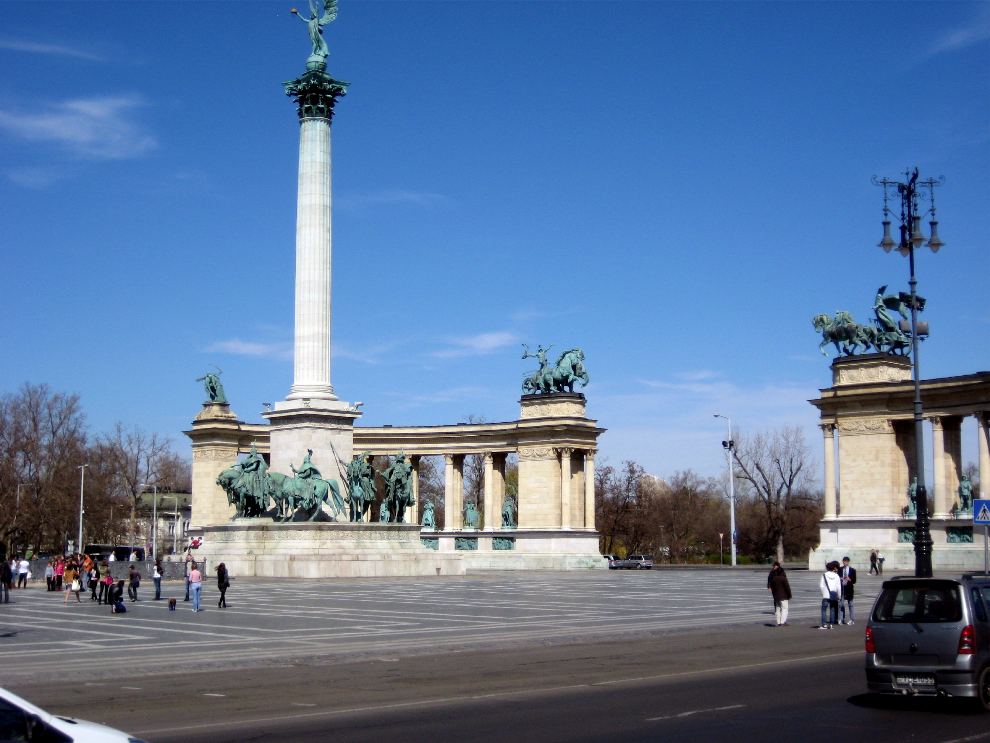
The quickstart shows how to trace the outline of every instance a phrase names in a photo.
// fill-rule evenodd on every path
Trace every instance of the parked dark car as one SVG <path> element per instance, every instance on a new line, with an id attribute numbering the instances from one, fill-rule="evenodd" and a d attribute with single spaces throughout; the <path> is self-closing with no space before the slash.
<path id="1" fill-rule="evenodd" d="M 877 693 L 971 698 L 990 711 L 990 625 L 987 602 L 990 597 L 990 578 L 983 576 L 963 576 L 958 579 L 905 577 L 892 579 L 884 582 L 865 629 L 866 674 L 869 691 Z"/>

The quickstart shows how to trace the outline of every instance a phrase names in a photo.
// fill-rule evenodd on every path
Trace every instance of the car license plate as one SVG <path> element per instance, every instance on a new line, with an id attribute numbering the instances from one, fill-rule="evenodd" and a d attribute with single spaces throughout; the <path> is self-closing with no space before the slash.
<path id="1" fill-rule="evenodd" d="M 894 677 L 894 683 L 899 686 L 912 687 L 933 687 L 935 684 L 935 679 L 933 675 L 921 674 L 896 674 Z"/>

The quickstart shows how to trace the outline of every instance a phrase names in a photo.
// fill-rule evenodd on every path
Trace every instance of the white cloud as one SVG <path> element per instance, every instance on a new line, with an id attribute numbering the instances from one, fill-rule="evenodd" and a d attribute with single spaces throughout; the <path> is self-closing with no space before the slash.
<path id="1" fill-rule="evenodd" d="M 450 348 L 435 351 L 431 355 L 437 358 L 450 358 L 487 355 L 505 347 L 519 342 L 518 336 L 514 333 L 509 331 L 496 331 L 449 339 Z"/>
<path id="2" fill-rule="evenodd" d="M 47 111 L 35 113 L 23 113 L 0 109 L 0 128 L 24 140 L 60 144 L 76 155 L 100 159 L 125 159 L 139 156 L 155 148 L 158 141 L 134 119 L 134 112 L 145 105 L 137 96 L 117 96 L 73 99 L 56 104 Z"/>
<path id="3" fill-rule="evenodd" d="M 214 342 L 205 351 L 225 353 L 236 355 L 282 359 L 293 359 L 293 345 L 285 342 L 266 343 L 236 339 L 230 339 Z"/>
<path id="4" fill-rule="evenodd" d="M 990 40 L 990 7 L 984 6 L 981 13 L 970 22 L 960 27 L 946 31 L 939 36 L 930 47 L 928 51 L 928 56 L 958 51 L 973 45 Z"/>
<path id="5" fill-rule="evenodd" d="M 433 208 L 449 204 L 450 200 L 447 196 L 433 192 L 395 189 L 359 194 L 353 193 L 340 196 L 335 199 L 335 207 L 347 210 L 356 210 L 378 206 L 401 205 L 410 205 L 420 207 Z"/>
<path id="6" fill-rule="evenodd" d="M 4 174 L 11 182 L 24 187 L 35 189 L 42 189 L 47 187 L 59 180 L 63 172 L 52 168 L 30 167 L 22 167 L 20 168 L 13 168 L 6 170 Z"/>
<path id="7" fill-rule="evenodd" d="M 46 55 L 69 57 L 93 61 L 101 61 L 100 57 L 87 51 L 59 45 L 18 40 L 0 39 L 0 49 Z"/>

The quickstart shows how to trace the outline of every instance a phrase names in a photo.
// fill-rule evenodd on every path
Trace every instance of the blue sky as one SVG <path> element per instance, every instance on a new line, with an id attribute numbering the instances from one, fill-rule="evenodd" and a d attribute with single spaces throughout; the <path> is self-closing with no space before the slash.
<path id="1" fill-rule="evenodd" d="M 632 457 L 660 476 L 688 467 L 712 476 L 724 472 L 722 412 L 744 432 L 798 424 L 820 457 L 815 410 L 805 402 L 831 381 L 809 318 L 844 308 L 866 322 L 877 286 L 907 289 L 907 261 L 879 250 L 881 195 L 871 175 L 899 176 L 908 165 L 947 180 L 937 194 L 943 252 L 920 255 L 918 272 L 932 333 L 921 354 L 925 377 L 988 370 L 986 286 L 990 265 L 985 223 L 990 193 L 990 3 L 388 2 L 341 0 L 340 16 L 327 30 L 331 74 L 353 83 L 334 120 L 334 385 L 342 399 L 365 402 L 362 425 L 454 423 L 472 414 L 499 421 L 517 417 L 520 379 L 534 364 L 520 359 L 522 342 L 584 347 L 590 375 L 588 413 L 608 429 L 600 449 L 611 463 Z M 280 84 L 301 72 L 310 47 L 304 26 L 289 15 L 290 2 L 0 3 L 0 248 L 3 258 L 1 392 L 35 381 L 80 394 L 94 432 L 119 420 L 170 435 L 179 447 L 204 395 L 195 378 L 218 364 L 234 411 L 257 421 L 263 402 L 283 399 L 291 383 L 297 118 Z"/>

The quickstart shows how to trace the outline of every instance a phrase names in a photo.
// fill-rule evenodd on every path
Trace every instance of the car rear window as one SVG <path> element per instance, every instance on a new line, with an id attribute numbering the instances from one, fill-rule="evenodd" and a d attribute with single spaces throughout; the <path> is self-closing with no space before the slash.
<path id="1" fill-rule="evenodd" d="M 952 582 L 939 583 L 927 582 L 923 583 L 899 582 L 884 588 L 877 602 L 873 617 L 874 622 L 931 623 L 960 621 L 962 617 L 961 600 L 961 586 Z"/>

